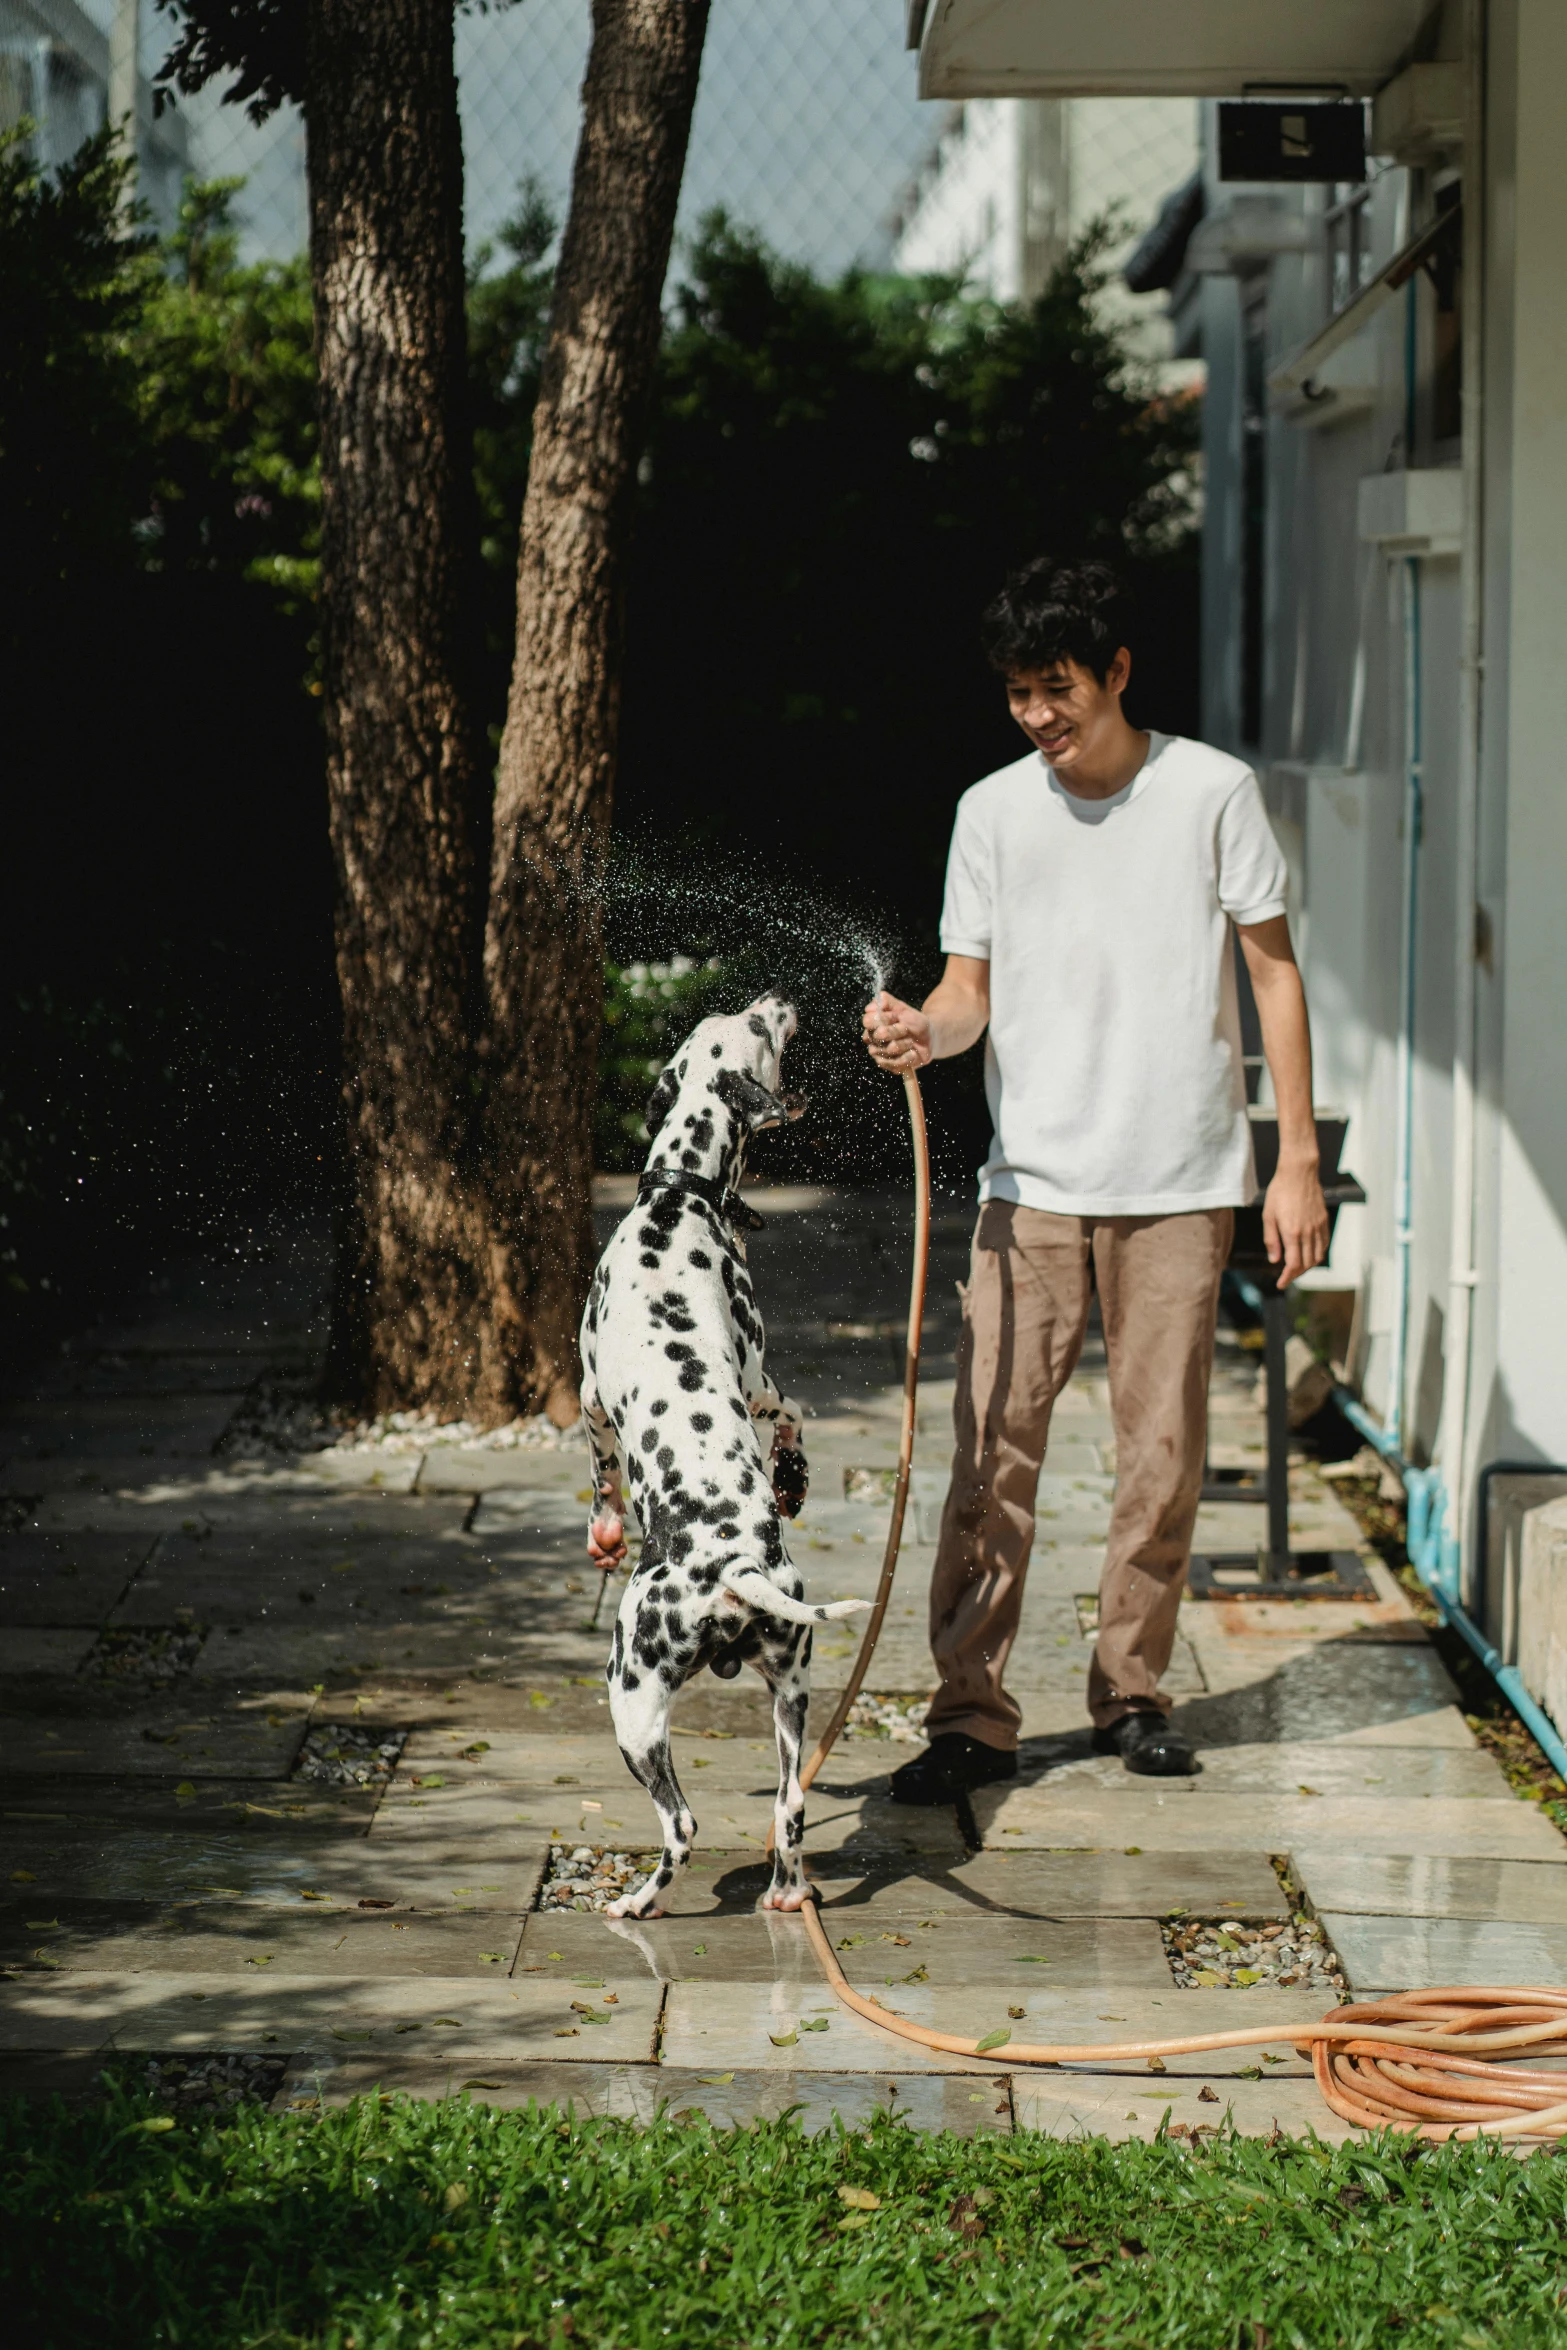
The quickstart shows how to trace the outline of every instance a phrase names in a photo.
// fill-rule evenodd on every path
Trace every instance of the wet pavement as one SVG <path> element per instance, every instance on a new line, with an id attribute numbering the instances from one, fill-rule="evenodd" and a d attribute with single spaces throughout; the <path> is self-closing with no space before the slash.
<path id="1" fill-rule="evenodd" d="M 797 2108 L 808 2128 L 891 2110 L 918 2127 L 1149 2135 L 1161 2125 L 1341 2133 L 1289 2045 L 1148 2067 L 1102 2062 L 1044 2074 L 921 2051 L 845 2013 L 824 1988 L 798 1921 L 757 1912 L 774 1770 L 761 1691 L 705 1679 L 677 1707 L 677 1763 L 700 1825 L 696 1860 L 667 1920 L 613 1925 L 594 1906 L 652 1840 L 652 1811 L 613 1749 L 583 1544 L 587 1463 L 576 1439 L 481 1444 L 404 1428 L 387 1443 L 312 1449 L 301 1398 L 325 1331 L 325 1248 L 308 1234 L 261 1261 L 178 1265 L 65 1351 L 0 1418 L 0 2081 L 80 2089 L 115 2055 L 177 2100 L 335 2101 L 372 2086 L 646 2117 L 664 2103 L 730 2121 Z M 807 1847 L 829 1930 L 852 1980 L 898 2014 L 951 2031 L 1095 2042 L 1315 2018 L 1333 1998 L 1452 1981 L 1567 1983 L 1567 1844 L 1474 1742 L 1441 1662 L 1390 1575 L 1372 1560 L 1373 1601 L 1188 1601 L 1168 1684 L 1203 1762 L 1191 1780 L 1149 1783 L 1092 1754 L 1082 1707 L 1115 1456 L 1102 1351 L 1092 1339 L 1057 1413 L 1012 1684 L 1025 1714 L 1021 1776 L 957 1809 L 913 1813 L 886 1799 L 929 1679 L 924 1597 L 944 1486 L 959 1299 L 971 1214 L 952 1201 L 936 1213 L 915 1481 L 900 1575 L 862 1716 L 809 1798 Z M 792 1541 L 814 1597 L 869 1596 L 880 1564 L 896 1448 L 909 1229 L 904 1197 L 759 1191 L 768 1226 L 750 1244 L 777 1377 L 810 1403 L 811 1496 Z M 1226 1329 L 1212 1386 L 1210 1456 L 1216 1467 L 1261 1464 L 1258 1357 Z M 1297 1461 L 1290 1504 L 1296 1548 L 1362 1547 L 1330 1486 Z M 1198 1545 L 1244 1552 L 1263 1532 L 1255 1502 L 1205 1506 Z M 857 1636 L 833 1627 L 817 1650 L 817 1691 L 841 1689 Z M 625 1187 L 609 1183 L 600 1210 L 607 1232 Z"/>

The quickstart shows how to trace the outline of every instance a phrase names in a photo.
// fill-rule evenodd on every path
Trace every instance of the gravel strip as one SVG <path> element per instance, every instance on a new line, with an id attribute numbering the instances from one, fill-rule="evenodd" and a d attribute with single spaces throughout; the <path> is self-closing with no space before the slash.
<path id="1" fill-rule="evenodd" d="M 1260 1983 L 1273 1987 L 1299 1987 L 1340 1999 L 1348 1995 L 1341 1965 L 1317 1921 L 1297 1912 L 1287 1925 L 1246 1925 L 1233 1920 L 1172 1919 L 1161 1925 L 1166 1954 L 1176 1986 L 1185 1989 L 1245 1987 Z"/>
<path id="2" fill-rule="evenodd" d="M 409 1734 L 407 1730 L 352 1723 L 317 1723 L 307 1732 L 290 1778 L 334 1786 L 383 1788 L 389 1783 Z"/>
<path id="3" fill-rule="evenodd" d="M 85 1677 L 107 1682 L 167 1685 L 189 1674 L 207 1638 L 207 1626 L 193 1625 L 168 1628 L 137 1628 L 111 1629 L 100 1632 L 79 1669 Z"/>
<path id="4" fill-rule="evenodd" d="M 914 1743 L 922 1740 L 929 1701 L 923 1698 L 893 1694 L 863 1693 L 853 1702 L 843 1735 L 847 1737 L 863 1737 Z"/>
<path id="5" fill-rule="evenodd" d="M 312 1381 L 261 1380 L 243 1397 L 214 1449 L 222 1457 L 241 1462 L 325 1452 L 407 1454 L 455 1446 L 495 1451 L 573 1451 L 583 1446 L 580 1427 L 558 1428 L 544 1415 L 514 1420 L 498 1428 L 482 1429 L 464 1420 L 441 1421 L 433 1411 L 391 1413 L 363 1423 L 344 1423 L 321 1412 Z"/>
<path id="6" fill-rule="evenodd" d="M 598 1845 L 568 1846 L 562 1843 L 551 1843 L 548 1868 L 538 1904 L 540 1911 L 572 1910 L 602 1912 L 608 1904 L 650 1872 L 656 1856 L 637 1856 Z"/>
<path id="7" fill-rule="evenodd" d="M 148 2056 L 139 2077 L 127 2067 L 127 2084 L 142 2086 L 162 2103 L 179 2111 L 231 2109 L 244 2104 L 269 2105 L 281 2085 L 289 2060 L 283 2056 L 213 2052 L 187 2055 Z"/>

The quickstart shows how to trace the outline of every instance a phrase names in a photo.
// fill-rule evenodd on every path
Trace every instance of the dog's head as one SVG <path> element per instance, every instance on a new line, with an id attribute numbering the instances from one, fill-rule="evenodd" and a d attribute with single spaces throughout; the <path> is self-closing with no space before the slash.
<path id="1" fill-rule="evenodd" d="M 737 1015 L 705 1018 L 690 1034 L 661 1073 L 645 1110 L 646 1124 L 654 1145 L 647 1164 L 727 1181 L 736 1180 L 750 1134 L 801 1115 L 804 1098 L 779 1091 L 782 1052 L 799 1025 L 794 1006 L 778 994 L 763 995 Z"/>

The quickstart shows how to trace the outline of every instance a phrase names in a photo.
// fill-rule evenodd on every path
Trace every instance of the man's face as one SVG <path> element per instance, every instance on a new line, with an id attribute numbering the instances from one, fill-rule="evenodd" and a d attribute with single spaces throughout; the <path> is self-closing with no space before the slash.
<path id="1" fill-rule="evenodd" d="M 1121 725 L 1120 700 L 1130 673 L 1130 654 L 1123 648 L 1118 650 L 1102 682 L 1089 670 L 1068 658 L 1034 669 L 1021 670 L 1007 675 L 1006 689 L 1010 713 L 1052 767 L 1067 771 L 1102 747 Z"/>

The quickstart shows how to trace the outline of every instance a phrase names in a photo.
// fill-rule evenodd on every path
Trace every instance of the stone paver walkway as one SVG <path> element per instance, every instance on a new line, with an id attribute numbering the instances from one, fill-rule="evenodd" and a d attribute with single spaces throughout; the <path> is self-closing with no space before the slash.
<path id="1" fill-rule="evenodd" d="M 614 1752 L 582 1548 L 586 1464 L 575 1440 L 533 1448 L 431 1443 L 289 1456 L 250 1439 L 308 1375 L 324 1328 L 325 1252 L 306 1240 L 269 1263 L 185 1266 L 76 1343 L 0 1423 L 0 1892 L 0 2078 L 18 2086 L 85 2085 L 111 2052 L 190 2082 L 216 2058 L 286 2104 L 382 2086 L 646 2116 L 664 2102 L 731 2120 L 801 2108 L 807 2127 L 890 2109 L 922 2127 L 1148 2135 L 1161 2124 L 1340 2132 L 1293 2054 L 1030 2073 L 919 2052 L 846 2015 L 824 1990 L 797 1921 L 757 1913 L 773 1762 L 761 1692 L 708 1679 L 679 1703 L 677 1751 L 700 1826 L 698 1860 L 669 1920 L 620 1927 L 548 1895 L 551 1851 L 645 1849 L 653 1813 Z M 954 2030 L 1092 2041 L 1317 2017 L 1331 1998 L 1319 1980 L 1177 1987 L 1166 1941 L 1201 1920 L 1264 1931 L 1309 1908 L 1355 1994 L 1446 1981 L 1567 1983 L 1567 1845 L 1472 1740 L 1438 1656 L 1380 1563 L 1375 1603 L 1188 1603 L 1170 1683 L 1204 1760 L 1194 1780 L 1150 1784 L 1091 1754 L 1081 1708 L 1114 1459 L 1102 1354 L 1091 1345 L 1057 1416 L 1014 1685 L 1026 1715 L 1022 1776 L 961 1811 L 910 1813 L 886 1801 L 886 1774 L 912 1747 L 868 1730 L 841 1745 L 809 1802 L 808 1851 L 850 1976 L 902 2014 Z M 812 1491 L 796 1550 L 816 1594 L 869 1594 L 879 1565 L 897 1428 L 908 1203 L 779 1191 L 752 1252 L 780 1379 L 811 1402 Z M 928 1688 L 923 1597 L 944 1482 L 957 1295 L 971 1218 L 957 1206 L 937 1216 L 913 1510 L 873 1690 L 914 1703 Z M 1261 1460 L 1256 1359 L 1225 1334 L 1213 1388 L 1211 1455 L 1218 1466 Z M 1354 1527 L 1310 1468 L 1297 1464 L 1291 1513 L 1299 1546 L 1358 1546 Z M 1234 1551 L 1261 1532 L 1254 1503 L 1205 1509 L 1198 1542 Z M 818 1650 L 817 1689 L 840 1687 L 856 1642 L 846 1632 Z"/>

